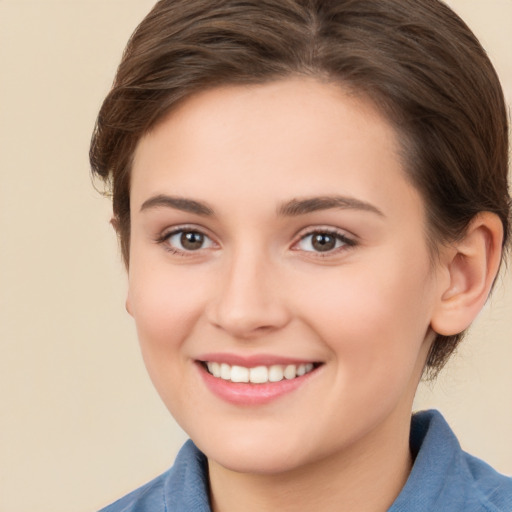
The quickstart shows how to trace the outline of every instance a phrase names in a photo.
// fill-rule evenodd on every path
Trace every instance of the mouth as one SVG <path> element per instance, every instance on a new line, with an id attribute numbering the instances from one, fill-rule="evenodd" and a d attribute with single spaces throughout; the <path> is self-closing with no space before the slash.
<path id="1" fill-rule="evenodd" d="M 204 354 L 195 360 L 200 375 L 207 388 L 214 395 L 224 401 L 237 406 L 258 406 L 267 404 L 295 392 L 315 380 L 325 363 L 304 359 L 298 359 L 267 354 L 240 355 L 224 353 Z"/>
<path id="2" fill-rule="evenodd" d="M 218 379 L 234 383 L 261 384 L 277 383 L 286 380 L 290 381 L 304 376 L 312 372 L 322 364 L 312 362 L 296 364 L 275 364 L 267 366 L 261 365 L 249 367 L 240 365 L 231 365 L 227 363 L 214 361 L 199 361 L 202 367 L 212 376 Z"/>

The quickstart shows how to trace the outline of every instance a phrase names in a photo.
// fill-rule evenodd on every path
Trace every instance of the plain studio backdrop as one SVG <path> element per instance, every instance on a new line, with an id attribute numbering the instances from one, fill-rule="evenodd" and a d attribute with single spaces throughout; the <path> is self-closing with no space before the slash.
<path id="1" fill-rule="evenodd" d="M 125 44 L 133 29 L 154 3 L 147 0 L 0 0 L 0 501 L 0 512 L 92 512 L 167 469 L 185 437 L 164 408 L 152 387 L 141 360 L 132 321 L 124 310 L 125 276 L 110 223 L 110 203 L 94 191 L 89 175 L 88 145 L 98 107 L 109 88 Z M 415 408 L 436 407 L 444 413 L 467 450 L 485 459 L 501 471 L 512 475 L 512 286 L 510 274 L 502 276 L 493 296 L 458 353 L 435 384 L 420 387 Z M 471 26 L 488 51 L 502 79 L 509 105 L 512 101 L 512 0 L 451 0 L 451 4 Z"/>

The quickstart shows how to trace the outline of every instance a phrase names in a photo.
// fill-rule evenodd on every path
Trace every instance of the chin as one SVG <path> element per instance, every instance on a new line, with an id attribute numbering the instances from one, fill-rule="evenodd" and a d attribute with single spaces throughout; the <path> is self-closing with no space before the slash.
<path id="1" fill-rule="evenodd" d="M 259 449 L 242 451 L 235 446 L 233 449 L 223 450 L 214 449 L 210 453 L 206 453 L 208 460 L 217 464 L 228 470 L 239 473 L 265 475 L 274 475 L 286 473 L 294 470 L 301 466 L 300 462 L 294 456 L 273 450 L 263 450 Z"/>
<path id="2" fill-rule="evenodd" d="M 323 457 L 321 447 L 308 446 L 304 441 L 305 437 L 291 433 L 273 431 L 263 428 L 248 429 L 243 434 L 220 430 L 217 436 L 213 431 L 190 437 L 210 461 L 234 472 L 267 475 L 275 475 L 289 472 L 311 463 L 314 459 Z"/>

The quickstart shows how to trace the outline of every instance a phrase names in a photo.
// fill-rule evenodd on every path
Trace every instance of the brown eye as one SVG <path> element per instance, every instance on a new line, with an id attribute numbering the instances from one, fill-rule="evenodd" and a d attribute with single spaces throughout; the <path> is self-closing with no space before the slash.
<path id="1" fill-rule="evenodd" d="M 299 249 L 306 252 L 319 253 L 324 253 L 333 252 L 338 249 L 345 247 L 351 247 L 355 245 L 355 241 L 349 238 L 342 233 L 325 231 L 317 231 L 304 235 L 299 241 L 296 246 Z"/>
<path id="2" fill-rule="evenodd" d="M 317 251 L 322 252 L 331 250 L 335 248 L 336 244 L 336 239 L 333 235 L 326 233 L 318 233 L 313 235 L 311 243 L 313 248 Z"/>
<path id="3" fill-rule="evenodd" d="M 215 247 L 214 242 L 206 235 L 200 231 L 181 229 L 182 230 L 177 230 L 170 234 L 162 238 L 162 242 L 169 246 L 174 250 L 178 252 L 186 252 L 197 251 L 203 249 L 207 249 Z"/>
<path id="4" fill-rule="evenodd" d="M 182 232 L 180 239 L 180 242 L 183 248 L 187 250 L 195 250 L 199 249 L 203 246 L 205 237 L 201 233 L 195 232 Z"/>

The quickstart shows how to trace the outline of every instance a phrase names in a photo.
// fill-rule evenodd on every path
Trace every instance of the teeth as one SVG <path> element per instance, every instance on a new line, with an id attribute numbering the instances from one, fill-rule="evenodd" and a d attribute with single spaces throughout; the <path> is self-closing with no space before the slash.
<path id="1" fill-rule="evenodd" d="M 259 366 L 257 367 L 251 368 L 249 372 L 249 381 L 252 383 L 266 383 L 268 380 L 268 372 L 269 374 L 267 367 L 263 366 Z"/>
<path id="2" fill-rule="evenodd" d="M 231 368 L 228 364 L 222 363 L 220 366 L 220 378 L 224 379 L 225 380 L 231 380 Z"/>
<path id="3" fill-rule="evenodd" d="M 216 377 L 220 377 L 221 375 L 220 364 L 216 362 L 208 362 L 207 365 L 209 372 Z"/>
<path id="4" fill-rule="evenodd" d="M 207 362 L 206 365 L 210 374 L 221 379 L 239 383 L 249 383 L 261 384 L 269 382 L 278 382 L 284 379 L 290 380 L 304 375 L 310 372 L 314 369 L 314 365 L 311 363 L 296 365 L 282 365 L 260 366 L 249 368 L 237 365 L 231 366 L 225 363 Z"/>
<path id="5" fill-rule="evenodd" d="M 285 368 L 284 373 L 284 377 L 289 380 L 290 380 L 296 377 L 296 366 L 294 365 L 287 365 Z"/>
<path id="6" fill-rule="evenodd" d="M 231 367 L 231 381 L 234 382 L 245 382 L 245 383 L 249 382 L 249 369 L 245 367 L 235 365 Z"/>
<path id="7" fill-rule="evenodd" d="M 284 374 L 283 367 L 279 365 L 274 365 L 269 368 L 269 381 L 272 382 L 277 382 L 283 380 L 284 376 Z"/>

